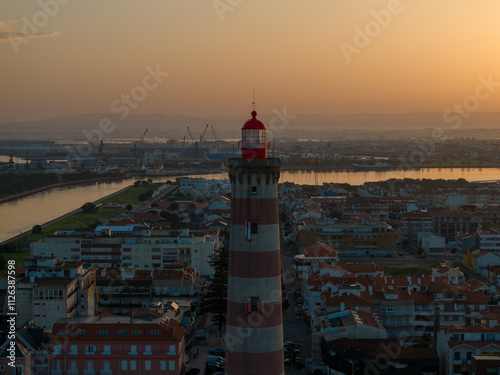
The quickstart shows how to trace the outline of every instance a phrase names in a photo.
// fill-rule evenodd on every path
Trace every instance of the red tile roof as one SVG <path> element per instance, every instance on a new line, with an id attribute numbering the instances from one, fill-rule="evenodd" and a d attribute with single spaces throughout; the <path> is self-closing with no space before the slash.
<path id="1" fill-rule="evenodd" d="M 487 327 L 483 325 L 478 325 L 467 327 L 456 325 L 451 325 L 444 328 L 445 333 L 482 333 L 489 332 L 500 333 L 500 328 L 488 327 Z"/>
<path id="2" fill-rule="evenodd" d="M 313 245 L 308 247 L 309 248 L 304 249 L 303 253 L 305 257 L 333 257 L 337 256 L 338 252 L 338 250 L 334 249 L 333 248 L 322 243 L 317 243 Z"/>
<path id="3" fill-rule="evenodd" d="M 497 341 L 477 341 L 465 340 L 463 341 L 448 341 L 449 347 L 451 348 L 455 348 L 461 346 L 470 346 L 476 348 L 482 348 L 493 345 L 499 348 L 500 348 L 500 343 Z"/>

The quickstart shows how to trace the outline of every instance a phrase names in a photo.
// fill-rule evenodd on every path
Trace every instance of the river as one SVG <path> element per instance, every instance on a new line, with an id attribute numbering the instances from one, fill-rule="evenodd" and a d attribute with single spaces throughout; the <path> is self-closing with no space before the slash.
<path id="1" fill-rule="evenodd" d="M 10 202 L 0 204 L 0 243 L 20 233 L 31 229 L 34 225 L 45 223 L 80 207 L 87 202 L 92 202 L 133 184 L 134 180 L 130 179 L 117 182 L 107 182 L 95 183 L 83 186 L 73 186 L 56 188 L 35 194 Z M 447 179 L 454 179 L 463 178 L 470 181 L 485 181 L 500 180 L 500 168 L 449 168 L 443 169 L 432 168 L 408 171 L 371 171 L 365 172 L 343 171 L 319 172 L 310 171 L 282 172 L 279 180 L 311 185 L 327 182 L 349 183 L 355 185 L 363 184 L 365 182 L 386 180 L 392 178 L 436 179 L 440 178 Z M 200 177 L 221 179 L 227 177 L 226 173 L 210 175 L 198 175 L 192 177 Z M 163 182 L 169 178 L 153 178 L 153 182 Z"/>

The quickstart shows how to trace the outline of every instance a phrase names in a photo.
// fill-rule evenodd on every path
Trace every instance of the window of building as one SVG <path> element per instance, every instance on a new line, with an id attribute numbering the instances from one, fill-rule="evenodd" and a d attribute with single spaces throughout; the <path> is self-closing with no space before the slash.
<path id="1" fill-rule="evenodd" d="M 258 194 L 257 193 L 257 186 L 252 186 L 251 190 L 251 194 L 254 195 Z"/>
<path id="2" fill-rule="evenodd" d="M 160 370 L 166 370 L 166 361 L 162 360 L 160 362 Z"/>
<path id="3" fill-rule="evenodd" d="M 108 371 L 111 369 L 110 366 L 110 361 L 104 361 L 103 364 L 103 370 Z"/>
<path id="4" fill-rule="evenodd" d="M 53 361 L 53 370 L 57 370 L 55 371 L 61 370 L 60 365 L 60 361 Z"/>
<path id="5" fill-rule="evenodd" d="M 135 345 L 131 345 L 130 353 L 128 353 L 133 355 L 138 354 L 137 351 L 137 346 Z"/>
<path id="6" fill-rule="evenodd" d="M 175 370 L 175 361 L 169 361 L 169 370 Z"/>
<path id="7" fill-rule="evenodd" d="M 99 329 L 99 336 L 105 336 L 109 335 L 109 331 L 105 329 L 101 329 L 100 331 Z"/>
<path id="8" fill-rule="evenodd" d="M 119 335 L 122 336 L 126 336 L 128 334 L 128 330 L 126 329 L 120 329 L 119 331 Z"/>
<path id="9" fill-rule="evenodd" d="M 54 345 L 54 348 L 53 355 L 60 355 L 61 353 L 61 346 L 59 345 Z"/>
<path id="10" fill-rule="evenodd" d="M 77 351 L 78 346 L 76 345 L 71 345 L 71 351 L 67 354 L 74 355 L 78 354 L 78 349 Z"/>
<path id="11" fill-rule="evenodd" d="M 175 352 L 175 345 L 169 345 L 169 350 L 168 355 L 173 355 L 177 354 Z"/>
<path id="12" fill-rule="evenodd" d="M 144 354 L 152 354 L 151 349 L 151 345 L 147 345 L 145 346 L 145 350 Z"/>
<path id="13" fill-rule="evenodd" d="M 136 370 L 136 362 L 135 360 L 131 360 L 130 363 L 130 370 Z"/>
<path id="14" fill-rule="evenodd" d="M 145 370 L 151 370 L 151 361 L 147 360 L 145 362 Z"/>
<path id="15" fill-rule="evenodd" d="M 152 330 L 151 331 L 151 335 L 154 336 L 158 336 L 160 335 L 160 331 L 156 329 Z"/>
<path id="16" fill-rule="evenodd" d="M 252 297 L 250 303 L 250 311 L 253 312 L 259 311 L 258 310 L 258 301 L 259 301 L 258 297 Z"/>
<path id="17" fill-rule="evenodd" d="M 126 360 L 122 360 L 121 363 L 121 370 L 127 370 L 127 362 Z"/>
<path id="18" fill-rule="evenodd" d="M 251 233 L 254 234 L 258 234 L 258 223 L 256 221 L 252 221 L 254 222 L 251 222 Z"/>
<path id="19" fill-rule="evenodd" d="M 79 329 L 77 331 L 77 336 L 85 336 L 87 334 L 86 331 L 87 330 Z"/>
<path id="20" fill-rule="evenodd" d="M 132 330 L 132 336 L 139 336 L 141 335 L 140 330 Z"/>
<path id="21" fill-rule="evenodd" d="M 94 354 L 96 351 L 96 347 L 93 345 L 87 345 L 85 350 L 85 354 Z"/>
<path id="22" fill-rule="evenodd" d="M 87 371 L 92 371 L 93 369 L 93 361 L 87 361 Z"/>
<path id="23" fill-rule="evenodd" d="M 104 355 L 110 355 L 111 353 L 110 349 L 110 345 L 104 345 L 104 349 L 102 353 Z"/>

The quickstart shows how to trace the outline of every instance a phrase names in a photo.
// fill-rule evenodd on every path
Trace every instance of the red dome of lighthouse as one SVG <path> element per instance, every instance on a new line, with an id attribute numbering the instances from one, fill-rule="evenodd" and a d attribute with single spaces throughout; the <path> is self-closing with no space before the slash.
<path id="1" fill-rule="evenodd" d="M 253 118 L 247 121 L 246 121 L 242 128 L 242 130 L 251 129 L 267 129 L 266 127 L 261 121 L 257 120 L 256 115 L 257 117 L 257 113 L 255 110 L 251 112 L 252 117 Z"/>
<path id="2" fill-rule="evenodd" d="M 257 114 L 255 110 L 251 112 L 252 118 L 246 122 L 242 128 L 242 139 L 239 143 L 239 147 L 242 151 L 242 159 L 267 159 L 267 150 L 270 146 L 267 140 L 267 128 L 263 123 L 256 118 Z"/>

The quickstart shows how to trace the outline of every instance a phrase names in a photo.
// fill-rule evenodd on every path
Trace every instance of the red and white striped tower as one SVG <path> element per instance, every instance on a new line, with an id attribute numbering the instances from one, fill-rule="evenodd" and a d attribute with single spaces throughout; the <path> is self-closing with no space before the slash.
<path id="1" fill-rule="evenodd" d="M 228 281 L 228 300 L 226 342 L 226 375 L 284 375 L 284 367 L 280 246 L 278 200 L 278 183 L 281 164 L 279 159 L 266 158 L 270 143 L 267 139 L 267 130 L 264 124 L 256 118 L 257 114 L 254 109 L 251 119 L 246 122 L 242 129 L 242 139 L 239 143 L 242 153 L 242 158 L 234 158 L 229 161 L 229 174 L 232 186 Z"/>

